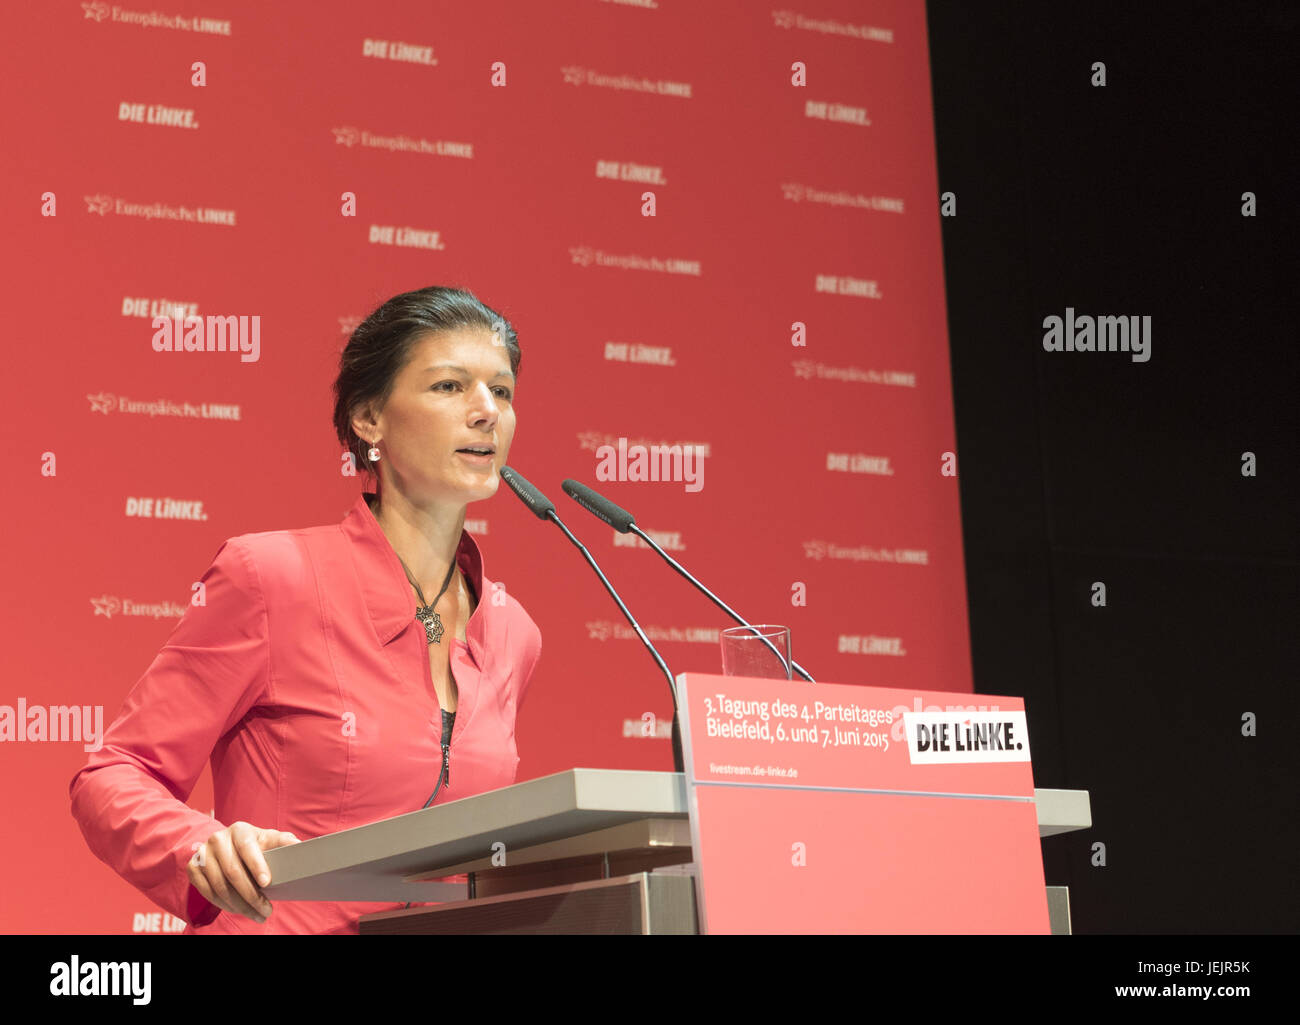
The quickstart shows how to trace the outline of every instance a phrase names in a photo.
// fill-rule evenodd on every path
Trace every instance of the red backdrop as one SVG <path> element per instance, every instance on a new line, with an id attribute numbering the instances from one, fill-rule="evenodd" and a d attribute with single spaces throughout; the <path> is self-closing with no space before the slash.
<path id="1" fill-rule="evenodd" d="M 4 706 L 101 705 L 105 728 L 170 632 L 223 539 L 247 532 L 338 522 L 362 485 L 341 473 L 329 391 L 350 327 L 388 296 L 432 284 L 466 286 L 514 321 L 523 351 L 512 465 L 548 493 L 621 590 L 674 671 L 718 672 L 720 614 L 643 547 L 628 547 L 559 491 L 565 476 L 591 483 L 670 539 L 678 557 L 752 620 L 790 624 L 796 658 L 822 681 L 969 692 L 971 687 L 925 18 L 922 0 L 856 3 L 835 0 L 784 10 L 732 0 L 442 4 L 170 0 L 164 7 L 57 0 L 5 12 L 2 176 L 9 397 L 2 415 L 16 482 L 5 505 Z M 521 780 L 579 765 L 670 769 L 666 682 L 560 531 L 533 518 L 505 487 L 467 513 L 489 569 L 528 609 L 544 633 L 544 654 L 517 726 Z M 69 814 L 67 783 L 87 756 L 80 740 L 0 742 L 5 825 L 3 930 L 113 932 L 159 928 L 151 904 L 92 857 Z M 707 445 L 702 490 L 671 482 L 598 482 L 596 447 L 624 437 L 631 443 Z M 260 353 L 153 351 L 151 317 L 176 303 L 199 315 L 260 316 Z M 173 498 L 195 518 L 130 515 L 132 501 Z M 205 774 L 189 803 L 208 810 L 212 788 Z M 658 737 L 641 736 L 645 712 L 660 718 Z"/>

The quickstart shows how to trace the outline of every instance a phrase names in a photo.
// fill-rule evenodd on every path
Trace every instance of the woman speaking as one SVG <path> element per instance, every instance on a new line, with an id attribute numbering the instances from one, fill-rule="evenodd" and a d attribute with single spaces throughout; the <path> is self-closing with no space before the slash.
<path id="1" fill-rule="evenodd" d="M 504 318 L 466 291 L 431 286 L 392 297 L 360 324 L 344 349 L 335 386 L 334 424 L 347 455 L 375 476 L 375 492 L 363 492 L 339 524 L 237 535 L 221 544 L 191 605 L 108 729 L 103 746 L 70 781 L 71 809 L 93 853 L 157 904 L 188 923 L 187 933 L 357 933 L 360 916 L 403 906 L 395 903 L 279 901 L 273 909 L 261 891 L 271 880 L 263 851 L 512 784 L 517 770 L 514 722 L 542 648 L 539 629 L 516 599 L 486 577 L 480 549 L 463 527 L 467 504 L 494 496 L 516 427 L 514 399 L 520 354 L 515 331 Z M 184 804 L 210 757 L 215 819 Z"/>

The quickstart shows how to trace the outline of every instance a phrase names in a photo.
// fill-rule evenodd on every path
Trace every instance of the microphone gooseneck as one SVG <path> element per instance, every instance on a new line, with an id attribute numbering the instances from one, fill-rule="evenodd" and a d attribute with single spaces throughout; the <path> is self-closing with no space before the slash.
<path id="1" fill-rule="evenodd" d="M 676 682 L 668 666 L 642 629 L 586 547 L 575 537 L 559 517 L 552 502 L 538 489 L 510 467 L 502 467 L 501 477 L 528 508 L 541 519 L 548 519 L 556 524 L 587 561 L 653 658 L 667 679 L 673 704 L 672 745 L 675 772 L 684 772 L 684 761 L 681 741 Z"/>
<path id="2" fill-rule="evenodd" d="M 691 574 L 636 524 L 633 515 L 590 488 L 574 480 L 566 479 L 562 484 L 563 490 L 581 506 L 621 533 L 632 533 L 641 538 L 674 569 L 738 624 L 754 631 L 770 650 L 779 657 L 784 658 L 771 641 L 759 634 L 755 628 Z M 804 668 L 791 658 L 790 667 L 808 682 L 816 682 Z"/>

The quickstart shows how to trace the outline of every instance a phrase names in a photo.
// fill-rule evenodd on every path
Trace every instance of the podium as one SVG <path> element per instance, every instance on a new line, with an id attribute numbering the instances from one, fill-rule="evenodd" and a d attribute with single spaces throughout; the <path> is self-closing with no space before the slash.
<path id="1" fill-rule="evenodd" d="M 950 703 L 976 695 L 688 673 L 676 677 L 685 773 L 577 768 L 266 852 L 272 899 L 395 902 L 421 905 L 361 917 L 361 934 L 747 933 L 1069 933 L 1069 900 L 1065 887 L 1045 887 L 1039 837 L 1091 827 L 1088 792 L 1034 788 L 1024 699 L 978 694 L 981 705 Z"/>
<path id="2" fill-rule="evenodd" d="M 699 931 L 688 790 L 683 773 L 577 768 L 266 852 L 274 883 L 265 891 L 272 900 L 417 901 L 411 908 L 363 916 L 360 934 L 691 934 Z M 1034 798 L 1039 836 L 1051 836 L 1092 825 L 1087 791 L 1035 789 Z M 1068 896 L 1064 887 L 1047 887 L 1053 933 L 1069 933 Z M 468 884 L 436 882 L 437 877 L 468 874 Z M 419 907 L 421 901 L 444 902 Z"/>

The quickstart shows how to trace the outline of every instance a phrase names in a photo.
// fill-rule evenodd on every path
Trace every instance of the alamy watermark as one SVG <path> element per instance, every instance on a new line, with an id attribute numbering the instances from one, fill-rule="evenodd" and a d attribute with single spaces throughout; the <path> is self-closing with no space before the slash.
<path id="1" fill-rule="evenodd" d="M 628 445 L 627 437 L 619 437 L 616 445 L 603 444 L 596 449 L 597 464 L 596 476 L 599 481 L 663 481 L 684 482 L 686 492 L 698 492 L 703 488 L 704 456 L 703 446 L 691 445 Z"/>
<path id="2" fill-rule="evenodd" d="M 82 742 L 85 752 L 94 752 L 102 749 L 104 733 L 104 710 L 102 705 L 82 705 L 29 706 L 25 697 L 19 696 L 16 707 L 0 703 L 0 742 Z"/>
<path id="3" fill-rule="evenodd" d="M 152 319 L 151 325 L 154 330 L 152 345 L 155 352 L 203 352 L 224 351 L 239 352 L 241 362 L 257 362 L 260 357 L 260 316 L 209 315 L 205 317 L 195 315 L 182 318 L 157 316 Z"/>
<path id="4" fill-rule="evenodd" d="M 1151 316 L 1076 316 L 1073 307 L 1067 307 L 1064 319 L 1053 314 L 1044 319 L 1043 349 L 1049 352 L 1067 351 L 1132 352 L 1132 362 L 1148 362 L 1151 354 Z"/>

